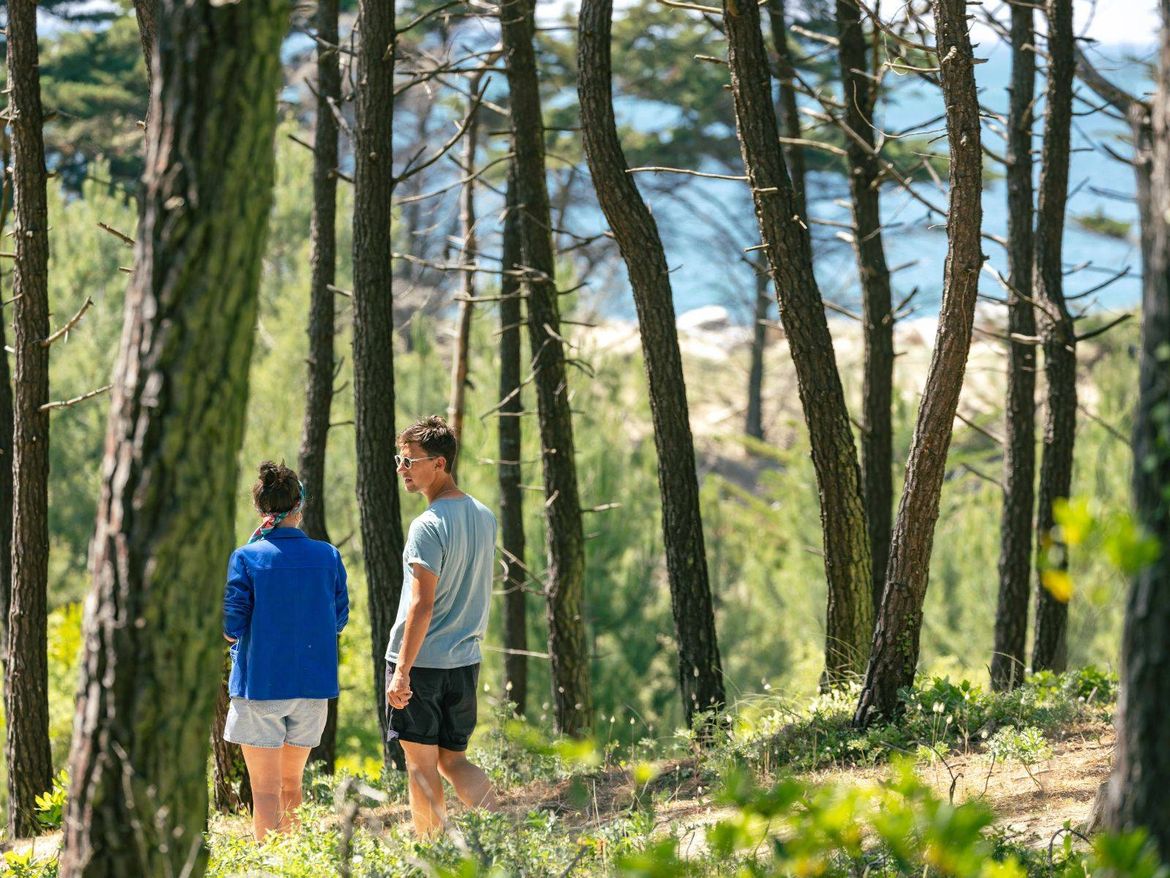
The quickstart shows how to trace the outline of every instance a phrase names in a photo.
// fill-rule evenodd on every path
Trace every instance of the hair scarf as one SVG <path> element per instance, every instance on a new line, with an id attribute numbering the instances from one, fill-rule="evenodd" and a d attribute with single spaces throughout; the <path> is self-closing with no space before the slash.
<path id="1" fill-rule="evenodd" d="M 250 544 L 266 537 L 281 524 L 284 519 L 301 507 L 305 498 L 304 484 L 298 481 L 300 495 L 289 510 L 282 512 L 267 515 L 253 533 L 248 542 Z"/>

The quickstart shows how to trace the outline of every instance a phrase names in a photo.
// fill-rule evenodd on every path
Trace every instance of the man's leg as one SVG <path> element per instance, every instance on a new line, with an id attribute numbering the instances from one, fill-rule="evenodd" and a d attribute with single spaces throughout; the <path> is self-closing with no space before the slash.
<path id="1" fill-rule="evenodd" d="M 446 814 L 442 781 L 438 770 L 439 748 L 434 745 L 426 745 L 402 741 L 407 767 L 409 786 L 409 796 L 413 823 L 416 833 L 421 836 L 429 836 L 442 831 L 446 821 Z"/>
<path id="2" fill-rule="evenodd" d="M 253 823 L 255 839 L 259 842 L 263 842 L 268 832 L 276 830 L 280 822 L 281 784 L 281 747 L 270 748 L 241 745 L 250 778 L 253 798 Z"/>
<path id="3" fill-rule="evenodd" d="M 482 770 L 467 759 L 464 751 L 449 750 L 439 747 L 438 752 L 438 768 L 441 773 L 453 786 L 461 802 L 469 807 L 485 808 L 490 811 L 498 810 L 498 801 L 490 781 Z"/>
<path id="4" fill-rule="evenodd" d="M 302 784 L 304 770 L 311 748 L 285 744 L 280 751 L 280 819 L 276 830 L 282 832 L 288 832 L 300 824 L 295 812 L 303 802 Z"/>

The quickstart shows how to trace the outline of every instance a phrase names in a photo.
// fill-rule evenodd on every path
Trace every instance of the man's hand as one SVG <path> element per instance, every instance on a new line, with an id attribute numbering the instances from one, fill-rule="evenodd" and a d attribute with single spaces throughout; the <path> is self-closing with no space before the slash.
<path id="1" fill-rule="evenodd" d="M 237 643 L 237 638 L 232 637 L 226 634 L 223 635 L 225 640 L 231 644 Z"/>
<path id="2" fill-rule="evenodd" d="M 395 709 L 401 709 L 406 707 L 412 695 L 408 673 L 404 674 L 401 668 L 396 668 L 386 689 L 386 695 L 389 705 Z"/>

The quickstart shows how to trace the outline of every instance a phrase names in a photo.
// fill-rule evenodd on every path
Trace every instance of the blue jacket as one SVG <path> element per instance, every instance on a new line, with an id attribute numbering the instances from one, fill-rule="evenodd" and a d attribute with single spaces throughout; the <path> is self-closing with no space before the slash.
<path id="1" fill-rule="evenodd" d="M 337 549 L 328 543 L 311 539 L 299 528 L 284 527 L 273 530 L 267 537 L 235 550 L 230 558 L 224 598 L 224 634 L 238 639 L 231 649 L 233 664 L 229 682 L 230 696 L 258 700 L 298 698 L 330 698 L 338 696 L 338 636 L 347 623 L 349 609 L 346 572 Z"/>

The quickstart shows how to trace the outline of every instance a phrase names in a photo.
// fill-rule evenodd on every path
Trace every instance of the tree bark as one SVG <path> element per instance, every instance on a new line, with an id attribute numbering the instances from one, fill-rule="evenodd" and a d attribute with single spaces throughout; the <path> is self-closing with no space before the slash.
<path id="1" fill-rule="evenodd" d="M 43 344 L 49 333 L 48 279 L 49 231 L 35 1 L 14 0 L 8 4 L 7 72 L 9 100 L 8 115 L 12 128 L 12 175 L 15 211 L 13 288 L 14 302 L 13 491 L 10 594 L 5 686 L 6 746 L 9 837 L 36 834 L 35 797 L 50 789 L 52 774 L 48 711 L 47 633 L 49 413 L 41 408 L 49 399 L 49 349 Z"/>
<path id="2" fill-rule="evenodd" d="M 505 569 L 504 583 L 505 601 L 505 690 L 518 715 L 523 716 L 527 707 L 528 691 L 527 592 L 526 544 L 522 511 L 521 368 L 522 285 L 517 274 L 522 264 L 521 219 L 518 205 L 515 163 L 510 162 L 503 232 L 500 315 L 499 454 L 500 535 Z"/>
<path id="3" fill-rule="evenodd" d="M 780 311 L 797 374 L 799 392 L 809 430 L 813 461 L 819 490 L 828 592 L 825 685 L 837 684 L 860 672 L 868 655 L 872 617 L 870 556 L 856 451 L 823 304 L 814 275 L 809 234 L 803 222 L 779 144 L 758 6 L 738 0 L 724 0 L 723 18 L 728 39 L 732 89 L 739 140 L 754 199 L 757 218 L 771 269 Z"/>
<path id="4" fill-rule="evenodd" d="M 766 260 L 765 265 L 756 265 L 756 293 L 753 317 L 748 386 L 748 400 L 745 429 L 747 435 L 762 441 L 764 437 L 763 420 L 763 403 L 762 396 L 767 335 L 767 319 L 770 302 L 768 286 L 769 278 L 766 267 Z"/>
<path id="5" fill-rule="evenodd" d="M 1170 658 L 1165 633 L 1170 623 L 1170 434 L 1170 176 L 1170 0 L 1161 0 L 1162 32 L 1158 83 L 1153 102 L 1153 156 L 1149 210 L 1142 215 L 1150 245 L 1143 281 L 1142 333 L 1138 406 L 1133 440 L 1134 460 L 1133 489 L 1137 517 L 1141 525 L 1162 544 L 1159 558 L 1134 577 L 1127 606 L 1122 648 L 1121 679 L 1117 717 L 1117 748 L 1108 785 L 1104 788 L 1101 814 L 1105 828 L 1117 830 L 1147 829 L 1163 862 L 1170 857 L 1170 753 L 1163 744 L 1170 698 Z M 1139 189 L 1142 185 L 1146 154 L 1138 162 Z"/>
<path id="6" fill-rule="evenodd" d="M 703 712 L 723 709 L 725 696 L 706 561 L 693 442 L 668 267 L 658 228 L 630 174 L 617 132 L 612 99 L 611 37 L 612 0 L 583 0 L 579 13 L 578 84 L 583 140 L 588 164 L 600 204 L 627 265 L 638 316 L 658 461 L 658 478 L 662 501 L 662 524 L 678 651 L 678 678 L 686 720 L 691 727 Z"/>
<path id="7" fill-rule="evenodd" d="M 1033 344 L 1008 341 L 1008 374 L 1005 428 L 1004 491 L 1000 533 L 999 590 L 990 674 L 992 688 L 997 691 L 1011 690 L 1024 681 L 1034 511 L 1036 350 Z M 1012 338 L 1036 335 L 1032 298 L 1033 248 L 1033 164 L 1031 155 L 1035 82 L 1034 15 L 1032 7 L 1016 3 L 1011 8 L 1012 77 L 1010 91 L 1007 155 L 1009 333 Z"/>
<path id="8" fill-rule="evenodd" d="M 330 102 L 341 107 L 341 82 L 338 43 L 338 0 L 318 0 L 316 17 L 317 47 L 317 102 L 314 142 L 313 205 L 310 233 L 311 243 L 311 287 L 308 339 L 309 345 L 305 411 L 298 467 L 307 498 L 303 513 L 303 530 L 313 539 L 330 542 L 326 519 L 326 457 L 335 371 L 334 350 L 334 291 L 336 256 L 336 198 L 338 159 L 338 127 Z M 336 756 L 337 699 L 330 699 L 326 726 L 320 744 L 311 752 L 310 762 L 319 762 L 326 773 L 333 773 Z"/>
<path id="9" fill-rule="evenodd" d="M 476 226 L 474 173 L 478 149 L 478 115 L 474 98 L 478 94 L 482 73 L 475 73 L 468 78 L 468 109 L 469 117 L 464 138 L 464 171 L 468 179 L 461 192 L 460 209 L 460 221 L 462 242 L 461 263 L 466 269 L 470 269 L 476 265 L 478 248 Z M 470 339 L 476 292 L 476 273 L 472 270 L 463 270 L 461 280 L 462 301 L 460 307 L 453 367 L 448 422 L 458 440 L 462 440 L 468 369 Z M 459 456 L 451 465 L 452 477 L 456 475 Z"/>
<path id="10" fill-rule="evenodd" d="M 91 551 L 94 579 L 83 629 L 84 651 L 70 764 L 71 782 L 60 865 L 61 876 L 200 875 L 205 867 L 208 738 L 221 663 L 220 608 L 225 561 L 233 544 L 233 507 L 238 485 L 237 455 L 243 435 L 261 263 L 272 195 L 280 43 L 287 27 L 288 5 L 272 0 L 222 5 L 209 0 L 162 0 L 148 143 L 145 207 L 138 234 L 135 275 L 127 295 L 123 336 L 114 379 L 96 529 Z"/>
<path id="11" fill-rule="evenodd" d="M 1045 569 L 1067 570 L 1067 548 L 1056 530 L 1053 509 L 1055 502 L 1070 495 L 1077 409 L 1075 328 L 1063 295 L 1062 243 L 1067 202 L 1074 68 L 1073 0 L 1047 0 L 1049 63 L 1035 242 L 1035 290 L 1040 334 L 1044 352 L 1046 383 L 1046 408 L 1037 515 L 1037 562 L 1041 578 Z M 1036 620 L 1032 661 L 1033 670 L 1063 671 L 1067 665 L 1067 603 L 1055 599 L 1039 581 L 1036 590 Z"/>
<path id="12" fill-rule="evenodd" d="M 396 52 L 395 2 L 360 0 L 355 141 L 353 256 L 353 353 L 358 502 L 363 555 L 365 560 L 371 628 L 374 707 L 380 721 L 386 766 L 404 767 L 399 747 L 386 742 L 386 717 L 384 689 L 384 656 L 401 594 L 403 538 L 395 463 L 395 391 L 393 366 L 392 257 L 391 235 L 392 199 L 395 182 L 392 160 L 394 98 L 393 81 Z"/>
<path id="13" fill-rule="evenodd" d="M 585 555 L 565 357 L 562 345 L 544 151 L 544 132 L 534 47 L 534 3 L 530 0 L 511 0 L 500 6 L 501 37 L 506 57 L 511 103 L 512 136 L 515 150 L 524 262 L 527 269 L 528 308 L 527 319 L 540 426 L 547 526 L 547 581 L 549 648 L 557 731 L 574 736 L 585 734 L 592 722 L 591 661 L 585 623 L 584 576 Z"/>
<path id="14" fill-rule="evenodd" d="M 907 466 L 906 481 L 894 526 L 886 584 L 874 634 L 873 647 L 854 723 L 863 727 L 878 717 L 893 718 L 899 709 L 898 689 L 912 686 L 918 659 L 922 617 L 932 546 L 953 423 L 966 366 L 983 255 L 980 248 L 982 167 L 979 108 L 974 76 L 974 62 L 963 0 L 933 0 L 942 88 L 946 107 L 950 157 L 950 189 L 947 225 L 948 247 L 938 328 Z"/>
<path id="15" fill-rule="evenodd" d="M 11 563 L 13 496 L 13 392 L 8 359 L 0 356 L 0 661 L 6 669 L 7 657 L 8 617 L 11 592 Z M 4 136 L 0 157 L 0 235 L 5 231 L 13 197 L 10 175 L 9 139 Z M 0 351 L 7 348 L 5 320 L 0 317 Z"/>
<path id="16" fill-rule="evenodd" d="M 786 137 L 796 139 L 801 137 L 800 117 L 793 77 L 795 64 L 788 40 L 786 0 L 768 0 L 767 6 L 779 85 L 778 106 L 782 129 Z M 806 178 L 806 165 L 802 147 L 790 144 L 785 147 L 784 152 L 798 210 L 803 217 L 806 213 L 807 207 Z"/>
<path id="17" fill-rule="evenodd" d="M 883 245 L 879 198 L 881 171 L 874 145 L 873 117 L 878 87 L 871 77 L 865 37 L 856 0 L 837 0 L 838 56 L 843 86 L 845 123 L 859 138 L 845 138 L 853 217 L 853 239 L 863 302 L 864 365 L 863 374 L 861 442 L 862 483 L 871 555 L 871 591 L 875 616 L 879 610 L 889 552 L 893 499 L 892 448 L 892 411 L 894 351 L 892 300 L 890 277 Z"/>
<path id="18" fill-rule="evenodd" d="M 217 693 L 213 724 L 210 738 L 212 751 L 213 783 L 212 806 L 221 813 L 234 813 L 244 809 L 252 810 L 252 801 L 249 774 L 239 745 L 224 740 L 223 735 L 230 703 L 228 684 L 231 666 L 230 659 L 225 660 Z"/>
<path id="19" fill-rule="evenodd" d="M 154 47 L 157 40 L 158 27 L 157 23 L 158 15 L 158 0 L 134 0 L 134 6 L 145 63 L 148 86 L 151 81 L 153 74 L 152 70 Z"/>

